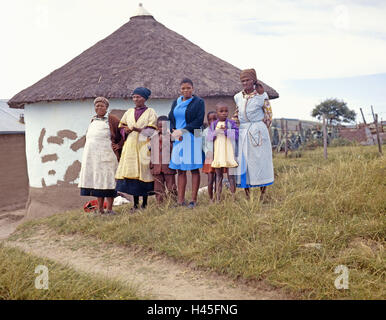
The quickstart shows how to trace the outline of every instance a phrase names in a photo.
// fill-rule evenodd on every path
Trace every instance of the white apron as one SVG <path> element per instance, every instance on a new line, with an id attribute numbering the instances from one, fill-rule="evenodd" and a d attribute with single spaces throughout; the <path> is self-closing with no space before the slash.
<path id="1" fill-rule="evenodd" d="M 274 174 L 272 158 L 272 151 L 269 133 L 267 128 L 263 121 L 264 117 L 264 113 L 263 108 L 265 99 L 269 99 L 266 93 L 252 97 L 247 101 L 240 91 L 234 98 L 239 111 L 238 115 L 240 123 L 239 130 L 239 137 L 238 160 L 239 166 L 237 169 L 237 185 L 242 188 L 268 185 L 273 183 L 274 179 Z"/>
<path id="2" fill-rule="evenodd" d="M 116 184 L 115 177 L 115 173 L 118 165 L 118 161 L 112 149 L 111 145 L 110 130 L 108 122 L 103 120 L 93 120 L 89 126 L 86 135 L 86 141 L 82 157 L 82 163 L 78 187 L 83 188 L 87 188 L 107 190 L 115 189 Z"/>

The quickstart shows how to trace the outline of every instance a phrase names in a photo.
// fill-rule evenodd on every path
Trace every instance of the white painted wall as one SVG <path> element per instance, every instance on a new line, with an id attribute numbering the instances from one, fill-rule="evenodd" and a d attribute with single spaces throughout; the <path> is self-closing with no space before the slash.
<path id="1" fill-rule="evenodd" d="M 75 160 L 81 161 L 82 157 L 83 147 L 75 152 L 69 147 L 77 140 L 72 140 L 65 138 L 62 145 L 53 144 L 47 142 L 47 138 L 51 136 L 56 136 L 58 131 L 67 129 L 76 132 L 79 138 L 85 135 L 87 129 L 91 118 L 95 114 L 93 100 L 80 101 L 46 102 L 30 104 L 25 105 L 25 122 L 26 152 L 29 183 L 31 187 L 39 188 L 42 187 L 42 179 L 43 177 L 47 186 L 56 185 L 59 180 L 64 180 L 64 176 L 67 169 Z M 168 115 L 173 100 L 169 99 L 151 99 L 147 101 L 146 105 L 155 109 L 158 116 L 163 115 Z M 111 99 L 109 109 L 115 109 L 126 110 L 135 106 L 131 100 L 126 101 L 122 99 Z M 42 163 L 42 156 L 55 153 L 58 155 L 58 160 Z M 46 128 L 46 132 L 43 142 L 43 148 L 40 154 L 38 141 L 42 128 Z M 48 174 L 49 170 L 56 170 L 55 176 Z M 78 178 L 74 183 L 78 184 Z"/>

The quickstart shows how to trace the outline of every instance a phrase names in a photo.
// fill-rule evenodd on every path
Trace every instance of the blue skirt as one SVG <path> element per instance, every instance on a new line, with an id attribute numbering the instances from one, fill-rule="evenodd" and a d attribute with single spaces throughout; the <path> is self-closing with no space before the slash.
<path id="1" fill-rule="evenodd" d="M 116 191 L 118 191 L 126 193 L 130 195 L 137 196 L 146 196 L 153 195 L 154 193 L 154 182 L 144 182 L 137 179 L 130 179 L 124 178 L 126 179 L 119 179 L 117 180 Z"/>
<path id="2" fill-rule="evenodd" d="M 115 189 L 99 189 L 85 188 L 81 188 L 80 191 L 80 195 L 83 196 L 103 197 L 117 197 L 117 193 Z"/>
<path id="3" fill-rule="evenodd" d="M 174 141 L 173 146 L 169 168 L 178 170 L 187 171 L 198 169 L 203 167 L 204 159 L 204 154 L 202 150 L 202 136 L 195 137 L 191 132 L 185 132 L 182 137 L 182 141 Z"/>

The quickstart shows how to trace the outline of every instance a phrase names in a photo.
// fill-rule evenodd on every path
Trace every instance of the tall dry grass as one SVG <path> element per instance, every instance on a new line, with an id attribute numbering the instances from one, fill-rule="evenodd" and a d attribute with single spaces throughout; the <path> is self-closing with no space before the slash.
<path id="1" fill-rule="evenodd" d="M 63 300 L 99 300 L 112 299 L 123 300 L 145 298 L 139 296 L 136 288 L 125 285 L 117 281 L 113 281 L 88 274 L 78 272 L 67 266 L 59 264 L 47 259 L 43 259 L 26 253 L 16 248 L 6 247 L 0 243 L 0 300 L 44 300 L 48 299 Z M 40 275 L 35 273 L 35 268 L 40 265 L 45 265 L 48 269 L 48 290 L 35 288 L 35 279 Z"/>
<path id="2" fill-rule="evenodd" d="M 79 233 L 94 236 L 105 241 L 126 245 L 139 245 L 184 261 L 193 261 L 196 265 L 235 277 L 254 280 L 265 280 L 275 287 L 281 288 L 301 298 L 308 299 L 381 299 L 386 297 L 385 286 L 386 270 L 385 266 L 386 196 L 386 160 L 378 156 L 376 147 L 350 147 L 330 148 L 328 160 L 323 160 L 323 149 L 304 152 L 300 158 L 285 158 L 281 155 L 274 155 L 275 183 L 269 188 L 265 204 L 259 201 L 259 190 L 253 190 L 251 200 L 246 199 L 242 190 L 238 190 L 235 200 L 229 193 L 225 192 L 223 202 L 213 205 L 205 194 L 200 197 L 198 206 L 194 210 L 175 208 L 169 203 L 158 207 L 153 201 L 147 209 L 134 215 L 128 215 L 129 207 L 123 207 L 119 216 L 105 219 L 89 216 L 79 211 L 56 215 L 43 220 L 28 223 L 20 229 L 19 236 L 41 223 L 64 233 Z M 338 265 L 346 265 L 349 270 L 349 290 L 339 290 L 335 288 L 334 281 L 338 275 L 333 272 Z"/>

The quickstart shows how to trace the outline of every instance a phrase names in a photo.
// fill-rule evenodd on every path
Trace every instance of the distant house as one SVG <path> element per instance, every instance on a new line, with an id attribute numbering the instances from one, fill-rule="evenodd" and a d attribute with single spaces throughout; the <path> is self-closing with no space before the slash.
<path id="1" fill-rule="evenodd" d="M 0 191 L 0 211 L 7 210 L 18 209 L 26 206 L 28 195 L 28 182 L 27 167 L 25 151 L 25 128 L 23 114 L 23 110 L 11 109 L 7 104 L 7 100 L 0 100 L 0 174 L 1 178 Z"/>
<path id="2" fill-rule="evenodd" d="M 77 186 L 86 131 L 91 117 L 94 113 L 93 100 L 96 96 L 104 96 L 110 99 L 110 110 L 118 115 L 134 105 L 129 99 L 133 89 L 141 85 L 151 89 L 152 95 L 147 105 L 154 108 L 158 115 L 167 115 L 173 101 L 178 95 L 180 81 L 186 76 L 193 80 L 196 94 L 204 98 L 207 110 L 214 109 L 215 104 L 220 100 L 228 101 L 233 107 L 233 95 L 241 90 L 239 78 L 240 69 L 206 52 L 199 47 L 155 20 L 141 5 L 137 13 L 124 25 L 116 31 L 33 85 L 15 95 L 8 103 L 13 108 L 24 108 L 26 121 L 26 149 L 30 188 L 30 200 L 27 215 L 31 217 L 80 206 L 85 200 L 80 198 Z M 279 93 L 261 81 L 271 99 L 277 98 Z"/>
<path id="3" fill-rule="evenodd" d="M 348 140 L 357 142 L 363 145 L 373 145 L 377 144 L 376 129 L 375 124 L 371 123 L 366 125 L 363 123 L 353 126 L 339 126 L 339 135 L 340 137 Z M 383 125 L 378 123 L 378 128 L 380 136 L 381 144 L 386 138 L 386 132 L 384 132 Z"/>

